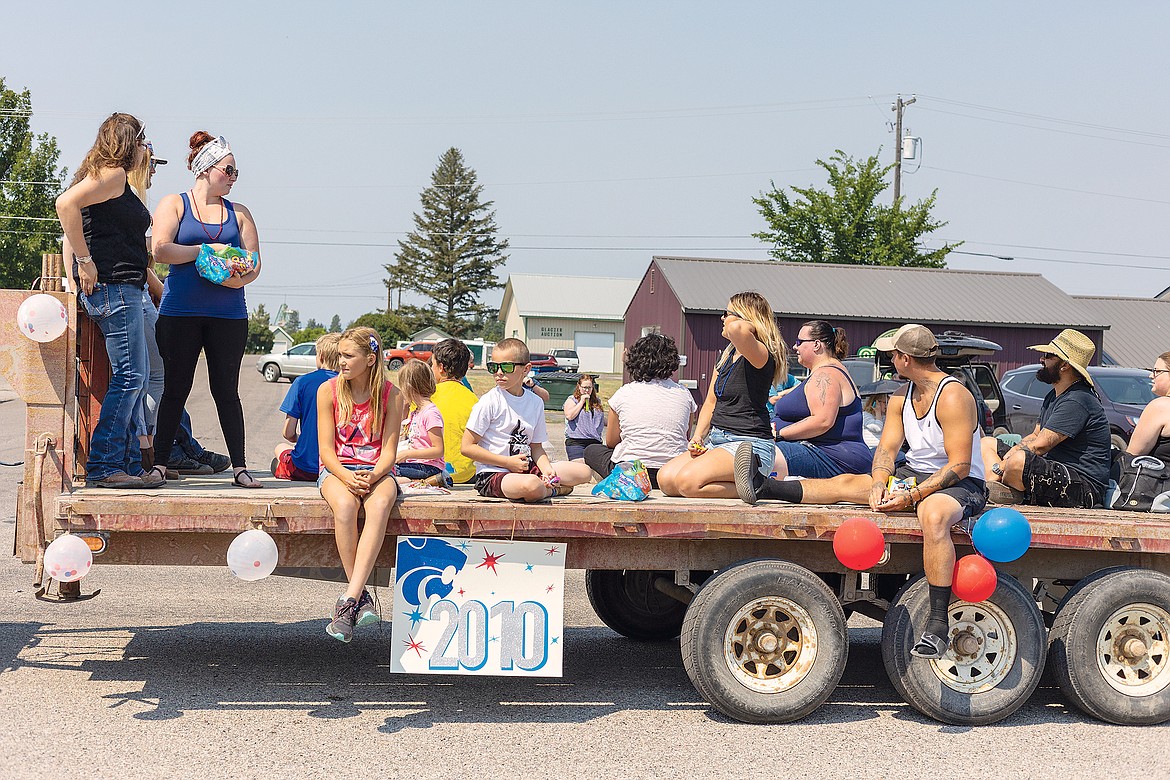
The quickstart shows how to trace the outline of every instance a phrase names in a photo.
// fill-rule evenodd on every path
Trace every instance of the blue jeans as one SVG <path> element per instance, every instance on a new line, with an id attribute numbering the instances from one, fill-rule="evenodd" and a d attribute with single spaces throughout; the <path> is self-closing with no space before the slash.
<path id="1" fill-rule="evenodd" d="M 95 481 L 117 473 L 142 474 L 141 452 L 134 420 L 141 414 L 148 363 L 142 300 L 142 287 L 129 284 L 99 284 L 89 296 L 79 292 L 78 300 L 87 315 L 96 322 L 103 335 L 111 369 L 109 384 L 101 404 L 99 419 L 91 437 L 87 466 L 87 480 Z"/>
<path id="2" fill-rule="evenodd" d="M 164 365 L 157 345 L 156 330 L 158 313 L 148 291 L 144 289 L 142 295 L 145 340 L 148 358 L 148 371 L 145 386 L 145 393 L 141 413 L 136 420 L 136 428 L 139 435 L 153 435 L 157 420 L 157 410 L 162 397 L 164 381 Z"/>
<path id="3" fill-rule="evenodd" d="M 830 457 L 816 446 L 805 441 L 795 441 L 777 440 L 775 446 L 783 456 L 787 465 L 787 475 L 792 476 L 799 476 L 808 478 L 825 479 L 845 473 Z"/>

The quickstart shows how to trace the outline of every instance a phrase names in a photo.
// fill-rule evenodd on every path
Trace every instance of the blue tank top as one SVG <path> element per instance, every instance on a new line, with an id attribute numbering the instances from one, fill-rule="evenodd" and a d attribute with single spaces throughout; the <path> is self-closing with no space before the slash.
<path id="1" fill-rule="evenodd" d="M 822 434 L 806 441 L 821 450 L 847 473 L 868 473 L 872 466 L 872 452 L 864 442 L 862 430 L 862 403 L 857 393 L 857 389 L 847 371 L 835 364 L 830 367 L 842 372 L 853 388 L 855 396 L 851 402 L 839 408 L 833 426 Z M 779 399 L 775 405 L 775 422 L 777 432 L 791 424 L 806 418 L 811 414 L 806 397 L 807 378 L 799 387 Z"/>
<path id="2" fill-rule="evenodd" d="M 171 265 L 166 280 L 159 314 L 167 316 L 200 316 L 230 319 L 247 319 L 248 315 L 243 288 L 235 289 L 215 284 L 199 276 L 194 262 Z M 222 243 L 241 249 L 240 232 L 234 206 L 228 199 L 223 201 L 227 214 L 227 220 L 220 233 L 220 224 L 201 224 L 194 216 L 187 193 L 180 193 L 184 207 L 174 243 L 187 246 L 198 246 L 204 243 Z M 220 237 L 213 238 L 218 231 Z"/>

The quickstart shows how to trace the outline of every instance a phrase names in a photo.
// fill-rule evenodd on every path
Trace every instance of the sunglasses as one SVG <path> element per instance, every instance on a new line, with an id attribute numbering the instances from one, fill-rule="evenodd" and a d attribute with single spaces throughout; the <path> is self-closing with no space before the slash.
<path id="1" fill-rule="evenodd" d="M 807 339 L 797 338 L 794 342 L 793 346 L 796 347 L 802 345 L 800 344 L 819 341 L 816 339 Z"/>
<path id="2" fill-rule="evenodd" d="M 730 310 L 726 310 L 721 316 L 723 318 L 733 317 L 742 319 L 738 314 Z"/>
<path id="3" fill-rule="evenodd" d="M 1159 374 L 1166 373 L 1170 373 L 1170 369 L 1162 369 L 1152 368 L 1148 371 L 1156 378 Z"/>
<path id="4" fill-rule="evenodd" d="M 493 374 L 500 372 L 507 374 L 513 373 L 517 367 L 524 364 L 513 362 L 496 362 L 488 361 L 486 364 L 488 371 Z"/>
<path id="5" fill-rule="evenodd" d="M 212 167 L 221 172 L 230 179 L 237 179 L 241 170 L 230 164 L 223 167 L 213 166 Z"/>

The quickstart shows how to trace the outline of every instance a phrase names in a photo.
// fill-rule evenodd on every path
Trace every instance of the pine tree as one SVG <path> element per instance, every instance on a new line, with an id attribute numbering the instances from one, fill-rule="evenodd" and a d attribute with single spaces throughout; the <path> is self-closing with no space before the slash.
<path id="1" fill-rule="evenodd" d="M 283 326 L 286 332 L 291 333 L 301 330 L 301 326 L 299 310 L 287 310 L 285 321 Z"/>
<path id="2" fill-rule="evenodd" d="M 503 287 L 494 272 L 507 260 L 508 239 L 498 240 L 492 201 L 480 202 L 483 186 L 478 184 L 475 171 L 466 166 L 461 151 L 453 147 L 443 153 L 432 176 L 432 184 L 421 192 L 422 214 L 414 213 L 415 228 L 401 241 L 394 262 L 385 266 L 390 275 L 385 284 L 389 290 L 408 290 L 419 294 L 431 302 L 428 306 L 441 328 L 455 336 L 463 336 L 476 320 L 484 318 L 489 308 L 478 299 L 482 292 Z"/>
<path id="3" fill-rule="evenodd" d="M 270 317 L 263 304 L 259 304 L 249 317 L 248 326 L 248 334 L 246 344 L 246 352 L 253 354 L 265 354 L 271 350 L 274 342 L 274 337 L 270 325 Z"/>
<path id="4" fill-rule="evenodd" d="M 338 333 L 342 331 L 341 323 L 340 318 L 338 314 L 334 314 L 330 322 L 329 328 L 329 332 L 334 333 Z"/>
<path id="5" fill-rule="evenodd" d="M 0 77 L 0 213 L 7 217 L 0 219 L 0 288 L 26 289 L 40 273 L 42 253 L 60 251 L 61 228 L 56 219 L 55 200 L 62 190 L 66 171 L 57 169 L 59 154 L 56 139 L 46 134 L 34 136 L 29 128 L 32 109 L 30 93 L 26 90 L 19 93 L 6 88 L 4 80 Z"/>

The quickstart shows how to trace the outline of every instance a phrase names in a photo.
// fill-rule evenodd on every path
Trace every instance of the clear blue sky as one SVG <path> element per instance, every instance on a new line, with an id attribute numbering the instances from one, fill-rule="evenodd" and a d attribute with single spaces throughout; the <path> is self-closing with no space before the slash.
<path id="1" fill-rule="evenodd" d="M 824 183 L 813 162 L 838 148 L 861 158 L 879 150 L 892 162 L 891 104 L 896 93 L 919 96 L 905 123 L 924 142 L 921 169 L 904 177 L 904 193 L 915 201 L 938 188 L 937 216 L 950 222 L 936 237 L 967 242 L 963 250 L 1015 258 L 950 255 L 950 268 L 1040 272 L 1069 293 L 1150 296 L 1170 285 L 1165 176 L 1170 149 L 1166 43 L 1170 6 L 1164 3 L 711 3 L 387 2 L 144 5 L 112 1 L 91 4 L 25 3 L 5 10 L 0 70 L 11 88 L 32 90 L 35 130 L 57 136 L 64 166 L 76 168 L 103 117 L 118 109 L 143 117 L 159 154 L 172 160 L 156 178 L 153 198 L 190 187 L 185 141 L 196 128 L 227 136 L 243 172 L 233 197 L 249 206 L 258 221 L 266 263 L 264 276 L 247 289 L 249 305 L 289 306 L 326 323 L 337 312 L 344 322 L 385 304 L 382 267 L 407 229 L 440 153 L 459 146 L 494 202 L 501 234 L 513 242 L 506 271 L 636 277 L 654 254 L 763 258 L 767 249 L 749 235 L 763 226 L 750 197 L 769 187 Z"/>

